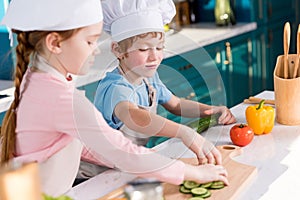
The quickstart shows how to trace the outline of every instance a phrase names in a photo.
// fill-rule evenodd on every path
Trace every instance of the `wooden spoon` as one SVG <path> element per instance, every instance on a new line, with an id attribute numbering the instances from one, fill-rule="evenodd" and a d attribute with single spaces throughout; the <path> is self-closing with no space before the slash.
<path id="1" fill-rule="evenodd" d="M 244 99 L 244 101 L 242 102 L 249 104 L 259 104 L 261 102 L 262 98 L 259 98 L 250 96 L 248 99 Z M 275 100 L 269 99 L 263 99 L 265 100 L 265 104 L 268 104 L 275 105 Z"/>
<path id="2" fill-rule="evenodd" d="M 297 55 L 294 68 L 293 77 L 294 78 L 296 78 L 298 71 L 299 66 L 300 52 L 300 24 L 298 25 L 297 38 L 297 42 L 296 40 L 297 44 Z"/>
<path id="3" fill-rule="evenodd" d="M 287 79 L 288 77 L 288 56 L 290 41 L 290 26 L 289 22 L 286 22 L 284 28 L 284 39 L 283 43 L 284 47 L 284 71 L 283 69 L 284 74 L 284 78 Z"/>

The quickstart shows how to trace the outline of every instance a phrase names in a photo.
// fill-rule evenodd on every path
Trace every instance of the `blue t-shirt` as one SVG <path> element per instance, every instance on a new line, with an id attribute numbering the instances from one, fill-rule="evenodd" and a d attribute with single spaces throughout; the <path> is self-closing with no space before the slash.
<path id="1" fill-rule="evenodd" d="M 146 85 L 143 81 L 141 85 L 133 85 L 126 80 L 119 72 L 119 68 L 117 68 L 111 72 L 108 72 L 104 78 L 99 82 L 94 99 L 94 103 L 96 107 L 102 114 L 104 118 L 111 127 L 116 129 L 120 128 L 123 124 L 117 117 L 113 115 L 114 109 L 117 104 L 123 101 L 128 101 L 133 103 L 137 105 L 145 106 L 149 106 L 148 90 Z M 149 83 L 156 89 L 156 98 L 157 104 L 162 104 L 168 102 L 170 99 L 172 94 L 162 82 L 159 78 L 158 73 L 155 74 L 152 78 L 148 78 Z"/>

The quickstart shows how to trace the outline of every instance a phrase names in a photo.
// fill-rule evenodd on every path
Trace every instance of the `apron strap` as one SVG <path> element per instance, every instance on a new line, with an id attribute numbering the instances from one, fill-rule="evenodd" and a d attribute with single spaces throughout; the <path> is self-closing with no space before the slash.
<path id="1" fill-rule="evenodd" d="M 150 84 L 148 79 L 144 78 L 143 80 L 145 83 L 148 89 L 149 105 L 150 106 L 154 103 L 156 102 L 156 89 Z"/>

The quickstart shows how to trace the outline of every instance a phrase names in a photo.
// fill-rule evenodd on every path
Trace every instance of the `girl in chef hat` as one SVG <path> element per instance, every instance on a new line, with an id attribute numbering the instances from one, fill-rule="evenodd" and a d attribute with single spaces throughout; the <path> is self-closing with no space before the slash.
<path id="1" fill-rule="evenodd" d="M 155 153 L 149 149 L 135 145 L 120 132 L 107 125 L 100 112 L 86 98 L 83 93 L 76 89 L 69 74 L 82 74 L 89 68 L 84 63 L 91 63 L 97 51 L 97 42 L 102 30 L 102 12 L 99 0 L 12 0 L 2 22 L 17 34 L 18 44 L 16 48 L 15 98 L 5 116 L 1 132 L 1 164 L 3 165 L 11 159 L 23 162 L 38 162 L 39 164 L 43 192 L 55 196 L 65 193 L 72 185 L 79 167 L 80 159 L 117 169 L 143 177 L 154 177 L 160 180 L 175 184 L 179 184 L 186 179 L 194 180 L 200 182 L 206 182 L 214 180 L 220 180 L 227 183 L 227 171 L 221 166 L 210 165 L 198 166 L 191 166 L 179 161 L 168 158 Z"/>
<path id="2" fill-rule="evenodd" d="M 186 146 L 190 148 L 197 156 L 200 162 L 206 162 L 207 158 L 209 163 L 221 164 L 221 157 L 218 151 L 200 135 L 194 130 L 188 127 L 166 119 L 156 114 L 157 104 L 160 104 L 172 113 L 186 117 L 196 117 L 205 116 L 213 114 L 219 114 L 219 123 L 224 124 L 234 123 L 236 120 L 228 108 L 224 106 L 211 106 L 185 99 L 179 98 L 172 94 L 161 81 L 157 73 L 157 69 L 163 58 L 164 38 L 164 24 L 169 23 L 175 14 L 175 7 L 172 0 L 103 0 L 102 4 L 104 16 L 104 30 L 108 32 L 112 38 L 112 51 L 118 59 L 118 65 L 116 69 L 110 73 L 107 73 L 105 78 L 99 83 L 95 97 L 94 103 L 101 112 L 108 123 L 113 128 L 121 130 L 125 135 L 139 145 L 146 145 L 149 139 L 152 135 L 180 138 Z"/>

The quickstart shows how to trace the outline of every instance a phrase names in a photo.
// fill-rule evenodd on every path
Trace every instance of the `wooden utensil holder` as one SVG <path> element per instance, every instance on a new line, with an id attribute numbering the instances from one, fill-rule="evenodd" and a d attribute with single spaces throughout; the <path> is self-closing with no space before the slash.
<path id="1" fill-rule="evenodd" d="M 300 102 L 299 104 L 300 96 L 300 74 L 299 69 L 297 73 L 298 77 L 289 79 L 284 79 L 284 54 L 277 57 L 276 67 L 275 67 L 273 77 L 274 75 L 274 89 L 275 97 L 276 117 L 276 121 L 281 124 L 288 125 L 300 125 Z M 288 71 L 291 72 L 294 70 L 297 57 L 297 54 L 288 54 Z"/>

